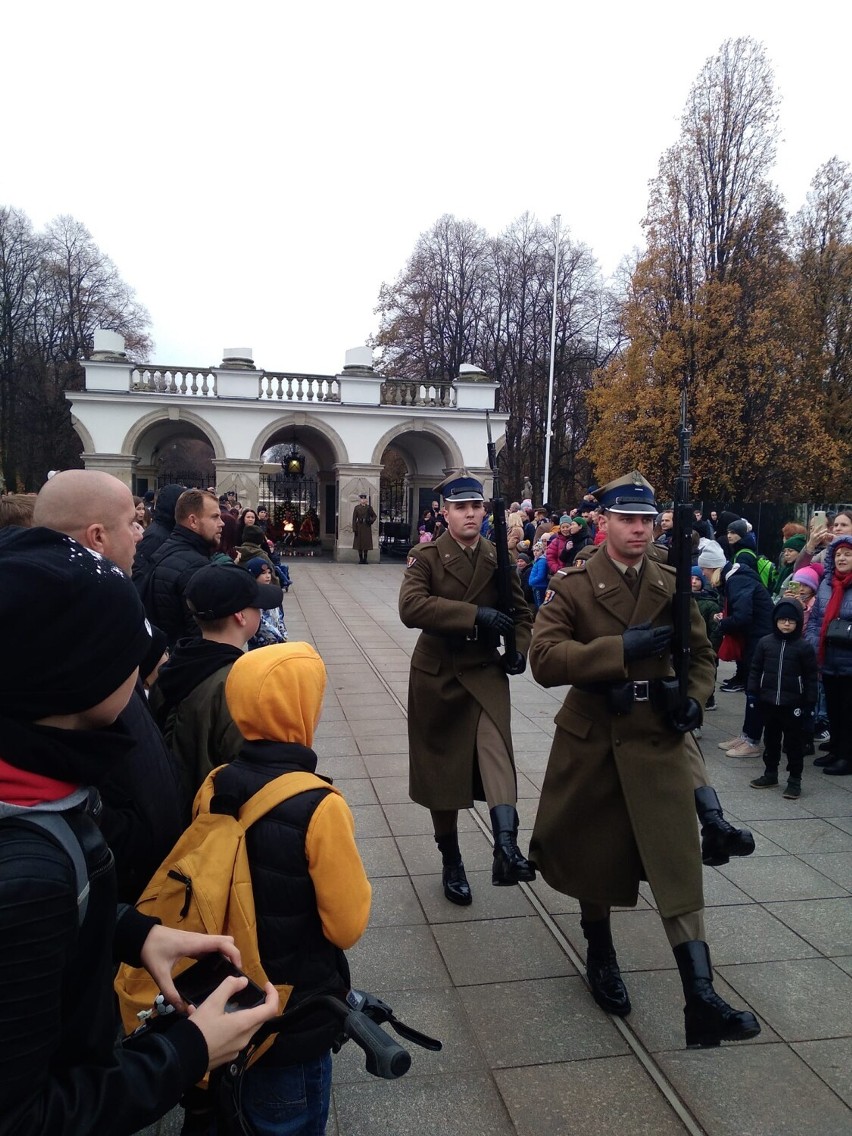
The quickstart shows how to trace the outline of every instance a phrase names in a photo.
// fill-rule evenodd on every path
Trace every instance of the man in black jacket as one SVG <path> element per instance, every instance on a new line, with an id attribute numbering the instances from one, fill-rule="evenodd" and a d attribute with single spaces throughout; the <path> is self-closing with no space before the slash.
<path id="1" fill-rule="evenodd" d="M 113 765 L 98 785 L 102 804 L 96 818 L 115 857 L 119 901 L 134 904 L 158 866 L 179 837 L 188 820 L 189 800 L 184 798 L 179 769 L 150 714 L 140 680 L 118 720 L 133 742 L 125 761 Z M 35 506 L 34 523 L 73 537 L 90 550 L 113 561 L 129 577 L 140 530 L 135 521 L 133 498 L 127 486 L 111 475 L 99 471 L 71 470 L 58 473 L 40 491 Z"/>
<path id="2" fill-rule="evenodd" d="M 148 618 L 165 633 L 169 647 L 173 647 L 180 637 L 199 638 L 201 633 L 187 606 L 184 597 L 186 586 L 194 573 L 209 563 L 212 555 L 218 548 L 223 526 L 217 496 L 206 490 L 187 490 L 179 497 L 175 507 L 175 527 L 171 535 L 152 556 L 150 573 L 141 592 Z"/>

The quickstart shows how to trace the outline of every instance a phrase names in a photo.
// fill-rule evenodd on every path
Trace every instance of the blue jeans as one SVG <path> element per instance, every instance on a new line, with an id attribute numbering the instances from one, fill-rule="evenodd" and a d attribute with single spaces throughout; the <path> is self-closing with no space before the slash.
<path id="1" fill-rule="evenodd" d="M 280 1067 L 259 1065 L 246 1071 L 243 1078 L 241 1101 L 243 1117 L 254 1136 L 324 1136 L 329 1112 L 332 1062 L 330 1052 L 305 1064 Z"/>

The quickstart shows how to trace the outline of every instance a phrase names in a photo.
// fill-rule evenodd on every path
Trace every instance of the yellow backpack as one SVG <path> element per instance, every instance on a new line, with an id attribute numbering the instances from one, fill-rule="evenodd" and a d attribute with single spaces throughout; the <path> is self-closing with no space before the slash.
<path id="1" fill-rule="evenodd" d="M 237 816 L 209 812 L 216 776 L 222 767 L 213 770 L 198 791 L 193 806 L 193 820 L 150 881 L 136 906 L 141 913 L 159 918 L 164 926 L 197 932 L 232 935 L 241 954 L 243 972 L 261 987 L 268 981 L 259 957 L 255 908 L 245 837 L 248 828 L 279 804 L 300 793 L 319 788 L 338 793 L 337 788 L 311 773 L 293 772 L 276 777 L 245 802 Z M 123 1025 L 128 1034 L 139 1026 L 138 1012 L 150 1009 L 160 990 L 144 968 L 121 964 L 115 982 Z M 292 985 L 277 985 L 282 1013 L 292 991 Z M 175 967 L 176 976 L 192 964 L 194 960 L 186 958 Z"/>

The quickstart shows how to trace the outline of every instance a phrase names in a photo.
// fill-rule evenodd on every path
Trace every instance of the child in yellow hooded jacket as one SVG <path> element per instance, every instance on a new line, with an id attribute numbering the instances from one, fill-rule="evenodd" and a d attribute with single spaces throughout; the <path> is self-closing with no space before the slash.
<path id="1" fill-rule="evenodd" d="M 260 957 L 270 981 L 294 985 L 288 1006 L 294 1006 L 311 994 L 321 992 L 346 994 L 351 983 L 344 951 L 356 943 L 367 926 L 372 892 L 355 843 L 353 815 L 340 793 L 330 788 L 305 791 L 282 803 L 249 829 L 246 840 L 256 909 Z M 290 773 L 316 772 L 317 758 L 311 747 L 321 712 L 326 680 L 325 666 L 316 650 L 307 643 L 293 642 L 260 648 L 237 659 L 227 679 L 225 693 L 229 711 L 246 741 L 237 758 L 216 774 L 215 796 L 239 807 L 271 779 Z M 295 1029 L 279 1035 L 273 1047 L 244 1074 L 241 1103 L 244 1118 L 256 1135 L 324 1132 L 330 1101 L 331 1046 L 339 1030 L 339 1021 L 322 1008 Z"/>

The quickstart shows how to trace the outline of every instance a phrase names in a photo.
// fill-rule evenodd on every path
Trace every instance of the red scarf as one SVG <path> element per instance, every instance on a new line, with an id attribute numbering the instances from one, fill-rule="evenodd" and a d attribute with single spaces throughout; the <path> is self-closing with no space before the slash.
<path id="1" fill-rule="evenodd" d="M 30 807 L 60 799 L 72 793 L 79 785 L 65 782 L 17 768 L 0 759 L 0 800 L 13 805 Z"/>
<path id="2" fill-rule="evenodd" d="M 831 578 L 831 594 L 826 606 L 820 630 L 818 653 L 818 661 L 822 666 L 825 655 L 825 638 L 830 622 L 839 616 L 845 591 L 852 587 L 852 571 L 839 576 L 835 571 Z"/>

